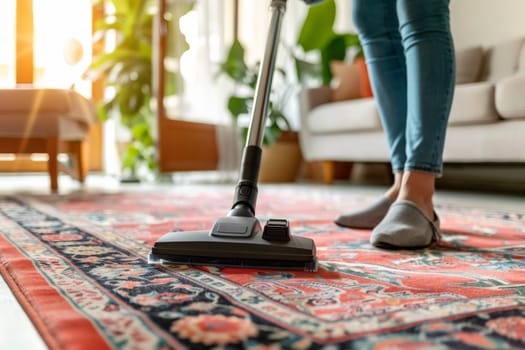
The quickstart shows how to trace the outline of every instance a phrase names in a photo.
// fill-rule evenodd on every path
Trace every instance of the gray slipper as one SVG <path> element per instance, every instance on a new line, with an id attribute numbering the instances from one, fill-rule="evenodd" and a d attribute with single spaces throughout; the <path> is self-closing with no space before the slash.
<path id="1" fill-rule="evenodd" d="M 358 229 L 371 229 L 378 225 L 385 216 L 393 202 L 388 198 L 383 196 L 382 198 L 366 208 L 360 209 L 345 215 L 341 215 L 335 219 L 335 223 L 340 226 Z"/>
<path id="2" fill-rule="evenodd" d="M 422 210 L 413 202 L 405 200 L 397 200 L 390 208 L 384 219 L 375 227 L 370 238 L 371 244 L 377 247 L 392 249 L 418 249 L 428 247 L 432 242 L 441 240 L 440 223 L 437 215 L 434 211 L 434 221 L 429 220 Z"/>

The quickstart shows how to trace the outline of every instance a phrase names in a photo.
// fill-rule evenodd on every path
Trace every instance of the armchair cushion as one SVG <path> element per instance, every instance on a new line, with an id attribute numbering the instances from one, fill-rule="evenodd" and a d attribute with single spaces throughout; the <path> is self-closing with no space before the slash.
<path id="1" fill-rule="evenodd" d="M 313 109 L 306 117 L 306 126 L 312 134 L 331 133 L 339 133 L 347 131 L 374 130 L 380 130 L 381 126 L 379 114 L 374 98 L 362 98 L 347 101 L 337 102 L 321 105 Z"/>
<path id="2" fill-rule="evenodd" d="M 0 121 L 2 125 L 0 129 L 0 136 L 7 137 L 19 137 L 23 135 L 27 137 L 41 137 L 45 138 L 54 136 L 66 140 L 79 140 L 84 139 L 86 133 L 92 125 L 97 122 L 96 110 L 92 102 L 73 90 L 26 88 L 14 88 L 12 89 L 0 89 Z"/>
<path id="3" fill-rule="evenodd" d="M 59 170 L 63 170 L 78 180 L 83 183 L 88 172 L 89 149 L 87 141 L 90 127 L 97 122 L 97 117 L 94 103 L 73 90 L 21 87 L 12 89 L 0 89 L 0 142 L 4 152 L 19 154 L 38 153 L 45 153 L 49 156 L 47 161 L 51 192 L 58 192 L 58 176 Z M 71 157 L 71 165 L 58 164 L 58 153 L 68 153 Z"/>

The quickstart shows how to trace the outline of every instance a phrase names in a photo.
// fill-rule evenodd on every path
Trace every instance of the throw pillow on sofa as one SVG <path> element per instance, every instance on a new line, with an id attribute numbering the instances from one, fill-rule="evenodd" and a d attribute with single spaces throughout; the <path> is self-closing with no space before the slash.
<path id="1" fill-rule="evenodd" d="M 365 57 L 360 57 L 355 60 L 355 63 L 359 66 L 360 70 L 360 88 L 361 96 L 362 98 L 373 97 L 373 93 L 370 80 L 369 78 L 368 69 L 366 62 L 367 61 L 363 58 Z"/>
<path id="2" fill-rule="evenodd" d="M 337 102 L 359 98 L 361 97 L 360 90 L 360 68 L 357 64 L 341 61 L 330 61 L 330 69 L 335 80 L 335 85 L 332 92 L 332 101 Z"/>
<path id="3" fill-rule="evenodd" d="M 456 50 L 455 54 L 456 68 L 456 84 L 464 84 L 476 82 L 478 81 L 480 76 L 484 51 L 480 45 L 475 47 L 470 47 Z"/>
<path id="4" fill-rule="evenodd" d="M 331 73 L 334 77 L 335 85 L 332 92 L 332 101 L 335 102 L 343 101 L 358 98 L 364 98 L 373 97 L 373 94 L 367 68 L 366 62 L 364 58 L 360 57 L 354 60 L 354 62 L 337 61 L 331 61 L 330 66 Z"/>

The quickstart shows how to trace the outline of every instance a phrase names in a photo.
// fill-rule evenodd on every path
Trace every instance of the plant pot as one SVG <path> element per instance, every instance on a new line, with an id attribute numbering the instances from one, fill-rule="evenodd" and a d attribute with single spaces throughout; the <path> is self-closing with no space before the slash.
<path id="1" fill-rule="evenodd" d="M 360 57 L 355 59 L 355 63 L 358 65 L 360 73 L 360 93 L 362 98 L 371 97 L 373 97 L 373 93 L 369 76 L 367 64 L 364 58 Z"/>
<path id="2" fill-rule="evenodd" d="M 302 162 L 302 156 L 298 140 L 298 136 L 296 132 L 284 132 L 275 143 L 269 146 L 263 146 L 261 165 L 259 176 L 259 182 L 266 183 L 293 182 L 296 181 Z"/>

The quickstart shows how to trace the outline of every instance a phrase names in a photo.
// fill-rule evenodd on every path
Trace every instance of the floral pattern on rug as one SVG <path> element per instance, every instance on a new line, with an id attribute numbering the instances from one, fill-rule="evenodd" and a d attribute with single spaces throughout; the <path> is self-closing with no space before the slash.
<path id="1" fill-rule="evenodd" d="M 166 232 L 209 229 L 217 217 L 224 216 L 231 200 L 229 189 L 204 188 L 147 193 L 83 193 L 65 196 L 29 196 L 0 199 L 0 256 L 3 274 L 19 291 L 18 296 L 27 300 L 34 316 L 46 321 L 40 332 L 58 334 L 62 322 L 76 318 L 89 320 L 96 335 L 111 348 L 169 349 L 429 349 L 458 348 L 487 349 L 516 349 L 525 347 L 525 221 L 523 214 L 450 207 L 438 207 L 445 233 L 443 242 L 427 249 L 414 251 L 390 251 L 373 248 L 368 242 L 369 231 L 344 229 L 332 224 L 336 214 L 374 199 L 319 191 L 299 192 L 287 188 L 269 189 L 259 195 L 257 212 L 259 218 L 287 217 L 295 234 L 314 238 L 321 266 L 317 273 L 308 272 L 169 265 L 149 265 L 146 258 L 152 243 Z M 41 307 L 42 299 L 51 302 L 60 299 L 67 302 L 61 309 Z M 34 291 L 25 281 L 36 273 L 43 280 Z M 64 333 L 60 348 L 74 347 L 68 334 Z"/>

